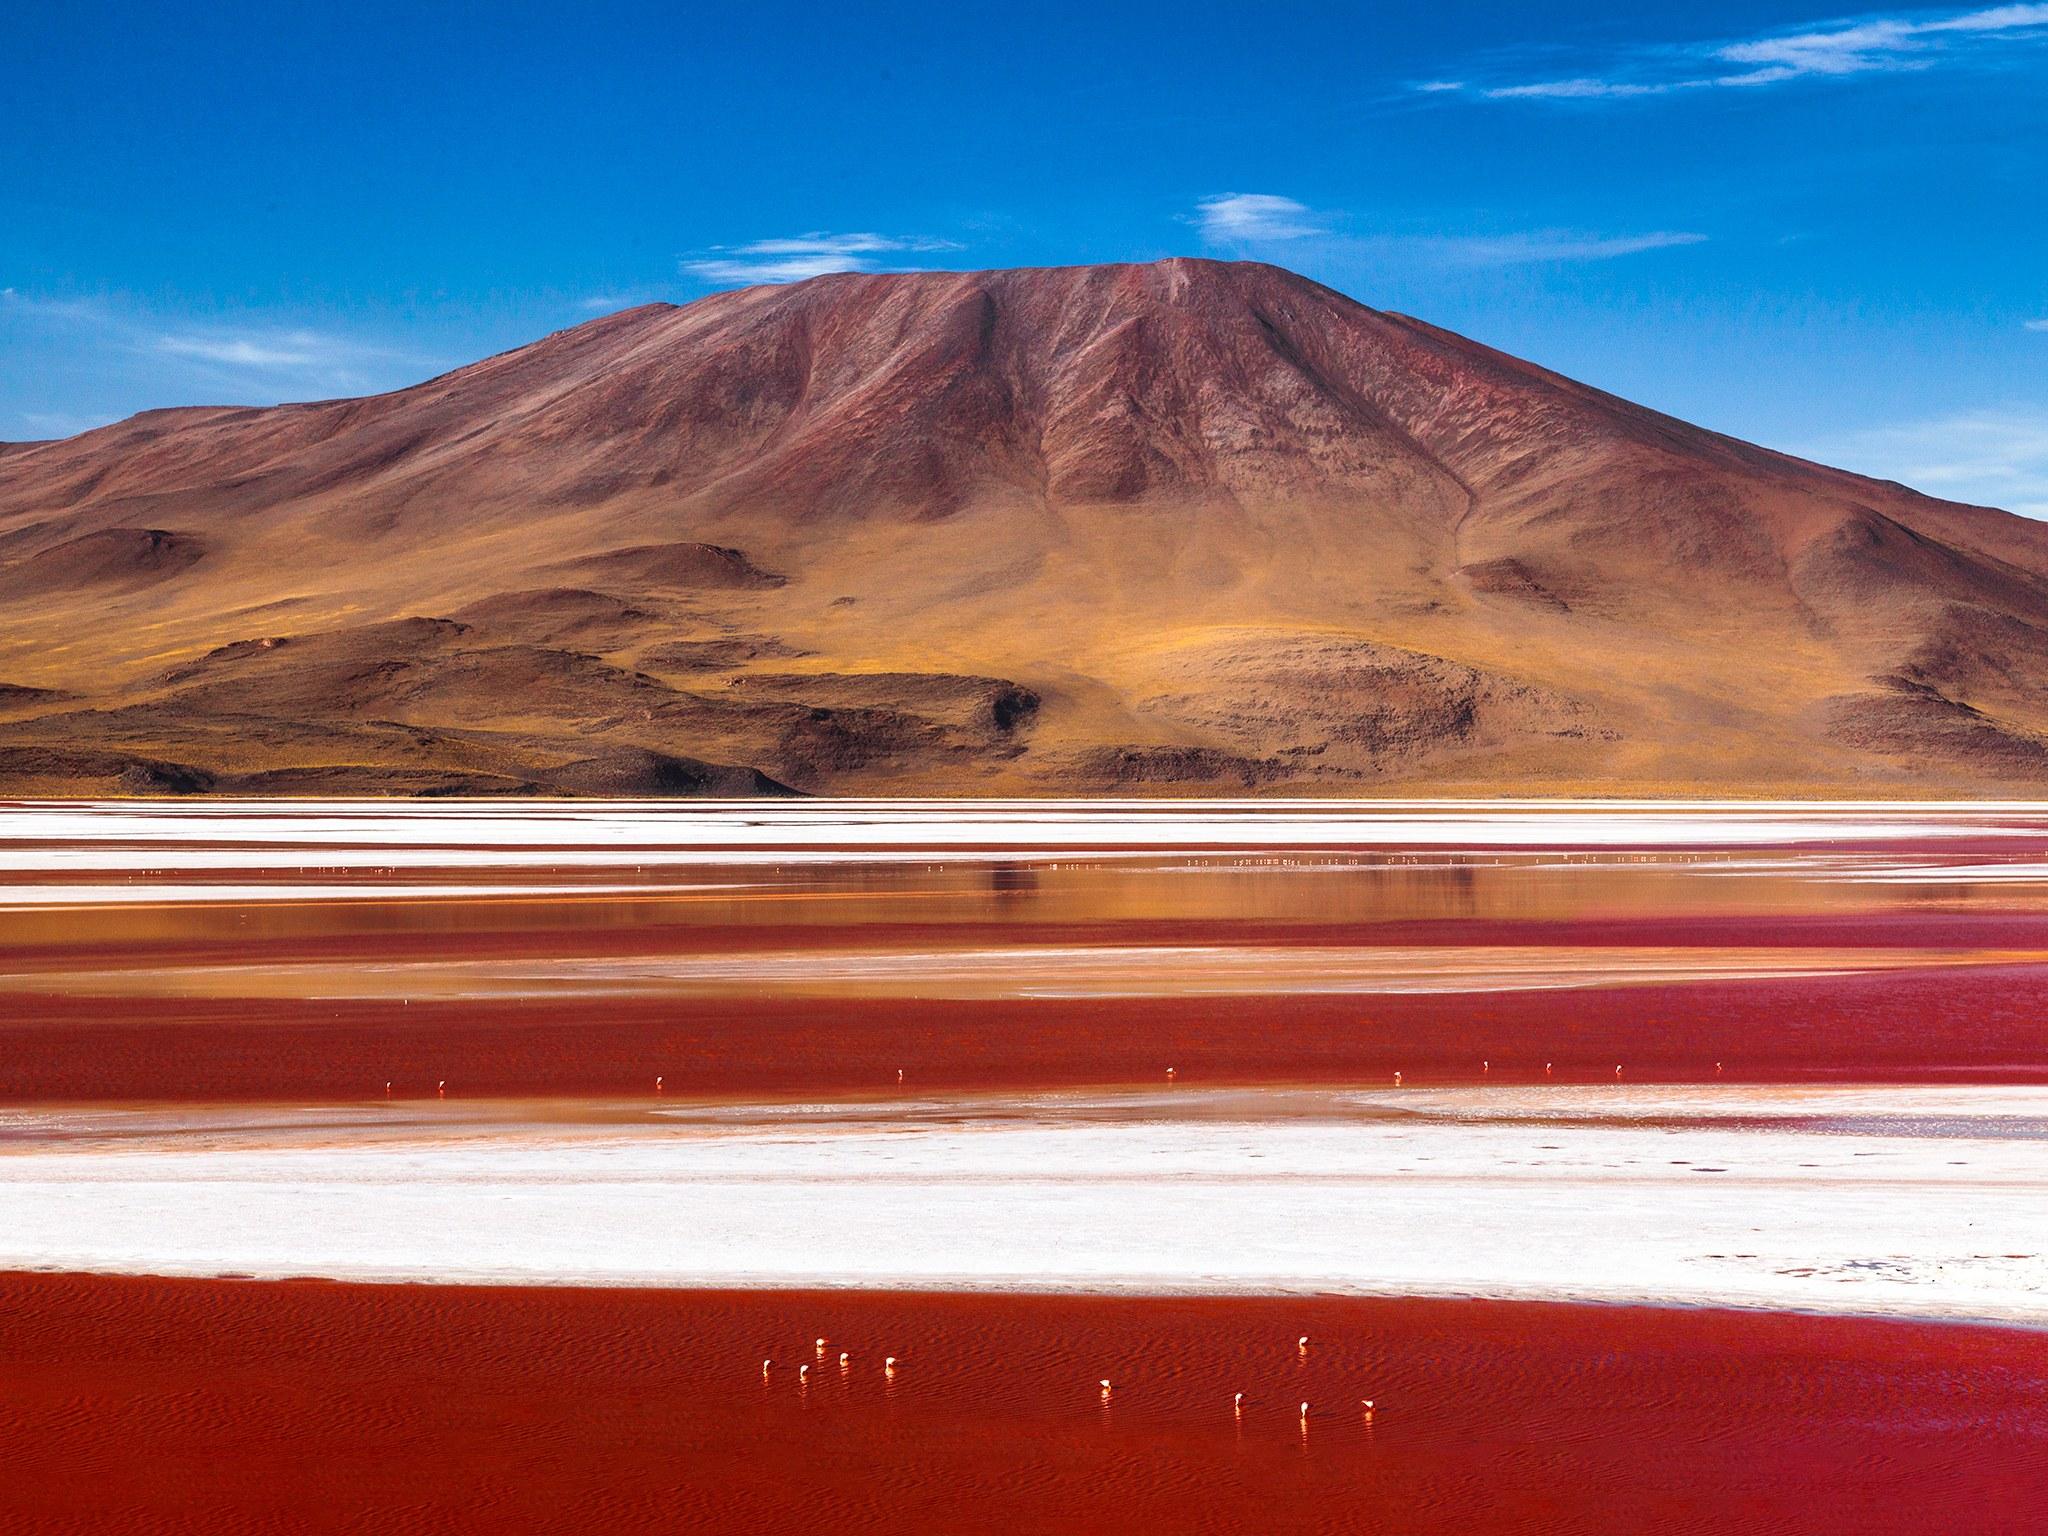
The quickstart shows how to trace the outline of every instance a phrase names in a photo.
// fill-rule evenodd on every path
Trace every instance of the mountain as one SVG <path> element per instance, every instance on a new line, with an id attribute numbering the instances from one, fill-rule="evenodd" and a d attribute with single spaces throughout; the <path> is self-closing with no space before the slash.
<path id="1" fill-rule="evenodd" d="M 622 311 L 391 395 L 299 405 L 155 411 L 66 441 L 0 446 L 0 790 L 21 794 L 188 791 L 573 793 L 1406 791 L 1985 792 L 2048 782 L 2048 526 L 1825 468 L 1699 429 L 1267 265 L 1176 260 L 1147 265 L 822 278 Z"/>

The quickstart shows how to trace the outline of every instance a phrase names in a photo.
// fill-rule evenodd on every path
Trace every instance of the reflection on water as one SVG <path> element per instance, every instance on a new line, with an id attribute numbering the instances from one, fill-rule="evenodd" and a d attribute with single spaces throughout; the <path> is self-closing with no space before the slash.
<path id="1" fill-rule="evenodd" d="M 238 1029 L 276 1020 L 310 1029 L 350 1002 L 417 1019 L 421 1008 L 550 1008 L 553 1028 L 636 1020 L 644 1035 L 586 1073 L 534 1036 L 449 1065 L 429 1040 L 401 1048 L 356 1034 L 336 1046 L 335 1084 L 460 1079 L 513 1091 L 727 1068 L 749 1051 L 748 1082 L 807 1060 L 864 1081 L 911 1064 L 954 1085 L 1086 1079 L 1112 1020 L 1092 1013 L 1087 1038 L 1026 1039 L 1093 1002 L 1207 1000 L 1262 1007 L 1264 1014 L 1125 1021 L 1112 1081 L 1164 1071 L 1173 1058 L 1273 1080 L 1338 1071 L 1545 1072 L 1564 1060 L 1579 1077 L 1647 1059 L 1692 1076 L 1721 1073 L 1731 1053 L 1752 1071 L 2042 1071 L 2035 992 L 2048 985 L 2048 807 L 1505 805 L 1411 804 L 830 804 L 774 807 L 233 805 L 0 807 L 0 1029 L 31 1026 L 62 1002 L 77 1060 L 0 1070 L 0 1098 L 160 1091 L 228 1073 L 337 1092 L 280 1044 L 218 1034 L 205 1073 L 136 1029 L 94 1054 L 81 1030 L 146 1023 L 151 1001 L 232 1003 Z M 1399 1011 L 1393 1001 L 1655 989 L 1634 1014 L 1559 1004 L 1546 1016 Z M 843 1002 L 844 1014 L 805 1013 L 774 1038 L 704 1015 L 707 999 L 742 1008 Z M 855 1005 L 899 1002 L 958 1007 L 914 1024 L 857 1014 Z M 970 1040 L 971 1009 L 1015 1002 L 1039 1009 Z M 1293 1004 L 1372 1000 L 1372 1014 L 1301 1016 Z M 1729 988 L 1745 989 L 1748 1012 L 1733 1026 Z M 872 1051 L 861 1042 L 880 1022 L 896 1031 Z"/>
<path id="2" fill-rule="evenodd" d="M 1501 993 L 1707 982 L 1811 979 L 1899 970 L 2010 968 L 2048 964 L 2048 950 L 1976 950 L 1949 948 L 1526 946 L 1357 947 L 1301 944 L 1276 946 L 1219 944 L 1167 946 L 1102 945 L 866 950 L 814 947 L 787 952 L 592 958 L 581 956 L 487 960 L 424 958 L 341 964 L 304 959 L 266 964 L 161 965 L 69 971 L 42 969 L 0 976 L 0 991 L 88 995 L 404 1001 L 725 997 L 768 999 L 895 998 L 1064 1001 L 1158 998 L 1244 998 Z"/>
<path id="3" fill-rule="evenodd" d="M 737 851 L 712 844 L 687 860 L 535 850 L 515 860 L 465 863 L 457 850 L 371 850 L 360 861 L 280 862 L 283 849 L 252 849 L 231 863 L 217 850 L 194 850 L 208 862 L 184 863 L 156 847 L 116 857 L 99 848 L 90 867 L 71 866 L 60 851 L 0 841 L 0 868 L 0 902 L 20 908 L 206 899 L 229 902 L 422 897 L 453 902 L 489 897 L 530 902 L 594 895 L 666 904 L 659 918 L 719 922 L 764 900 L 818 905 L 781 914 L 786 920 L 831 923 L 881 916 L 921 921 L 996 917 L 1025 906 L 1038 920 L 1269 915 L 1287 919 L 1376 920 L 1391 916 L 1466 918 L 1568 916 L 1612 910 L 1618 902 L 1661 910 L 1706 912 L 1861 907 L 1876 901 L 1905 901 L 1922 908 L 1968 903 L 1984 893 L 2038 908 L 2048 887 L 2048 836 L 2041 847 L 2015 847 L 1994 859 L 1977 850 L 1839 852 L 1828 849 L 1527 852 L 1514 850 L 1294 850 L 1283 854 L 1080 850 L 993 862 L 937 846 L 917 859 L 842 851 L 829 859 L 738 861 Z"/>
<path id="4" fill-rule="evenodd" d="M 1616 843 L 1615 818 L 1553 808 L 1546 817 L 1466 807 L 1458 816 L 1316 810 L 1312 816 L 1182 807 L 1170 820 L 1105 812 L 1099 828 L 1068 807 L 1035 822 L 1018 812 L 984 829 L 1032 845 L 997 857 L 959 839 L 959 817 L 939 810 L 868 826 L 855 846 L 833 812 L 777 812 L 767 848 L 761 815 L 494 809 L 472 844 L 445 808 L 326 818 L 315 812 L 199 816 L 184 808 L 0 811 L 0 967 L 32 971 L 85 951 L 98 969 L 122 965 L 121 951 L 207 946 L 207 965 L 279 947 L 356 940 L 367 956 L 384 940 L 494 940 L 527 954 L 648 953 L 835 947 L 973 949 L 1116 944 L 1180 929 L 1202 943 L 1340 942 L 1362 930 L 1423 930 L 1426 944 L 1516 943 L 1493 925 L 1657 925 L 1660 944 L 1731 944 L 1715 925 L 1741 924 L 1752 942 L 1785 943 L 1778 919 L 1832 920 L 1831 941 L 1887 945 L 1882 922 L 2048 917 L 2048 812 L 1960 817 L 1954 810 L 1863 815 L 1834 840 L 1775 846 L 1758 840 L 1775 830 L 1813 834 L 1815 821 L 1741 811 L 1619 818 L 1632 842 Z M 1944 944 L 1998 950 L 1989 928 Z M 1245 842 L 1263 828 L 1272 846 Z"/>

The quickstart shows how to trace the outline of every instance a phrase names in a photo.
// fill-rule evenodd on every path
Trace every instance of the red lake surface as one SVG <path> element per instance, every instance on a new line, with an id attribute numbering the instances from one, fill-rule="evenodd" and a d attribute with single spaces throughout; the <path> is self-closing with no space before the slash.
<path id="1" fill-rule="evenodd" d="M 0 1198 L 32 1201 L 41 1234 L 0 1281 L 0 1528 L 9 1531 L 2035 1531 L 2048 1504 L 2048 1344 L 2037 1248 L 2016 1226 L 1984 1252 L 1926 1252 L 1945 1199 L 2037 1201 L 2027 1161 L 2047 1108 L 2048 807 L 954 803 L 699 807 L 225 803 L 0 806 Z M 293 1210 L 298 1167 L 373 1231 L 380 1178 L 353 1149 L 401 1133 L 329 1118 L 306 1148 L 292 1118 L 423 1100 L 477 1101 L 479 1117 L 415 1153 L 451 1212 L 523 1155 L 656 1222 L 667 1153 L 730 1111 L 922 1098 L 862 1146 L 916 1148 L 990 1095 L 1185 1088 L 1230 1095 L 1228 1149 L 1187 1110 L 1190 1166 L 1276 1144 L 1259 1096 L 1345 1087 L 1474 1095 L 1431 1119 L 1414 1168 L 1364 1169 L 1341 1111 L 1303 1178 L 1404 1178 L 1408 1273 L 1434 1273 L 1415 1216 L 1439 1188 L 1513 1237 L 1518 1187 L 1486 1171 L 1476 1127 L 1593 1085 L 1708 1085 L 1731 1096 L 1683 1127 L 1715 1160 L 1655 1152 L 1613 1174 L 1606 1141 L 1545 1142 L 1550 1270 L 1577 1186 L 1677 1205 L 1635 1287 L 1752 1264 L 1786 1296 L 1826 1284 L 1824 1316 L 1782 1311 L 1312 1293 L 1174 1294 L 1006 1274 L 1000 1295 L 943 1286 L 827 1290 L 799 1269 L 750 1289 L 361 1283 L 346 1228 L 276 1251 L 328 1255 L 327 1278 L 160 1277 L 161 1251 L 99 1233 L 119 1183 L 127 1231 L 208 1242 L 151 1207 L 206 1186 L 261 1106 L 266 1209 Z M 1805 1127 L 1818 1141 L 1712 1140 L 1746 1121 L 1741 1095 L 1888 1085 L 1998 1086 L 2015 1096 L 1952 1122 L 1886 1104 Z M 1748 1210 L 1716 1180 L 1750 1179 L 1786 1234 L 1846 1190 L 1825 1270 L 1737 1250 Z M 790 1136 L 741 1126 L 705 1165 L 737 1195 L 691 1208 L 738 1222 L 759 1148 Z M 1964 1315 L 1992 1287 L 2013 1327 L 1856 1315 L 1866 1275 L 1901 1309 Z M 1092 1133 L 1020 1103 L 1021 1146 L 1062 1158 Z M 662 1272 L 717 1274 L 720 1235 L 677 1229 Z M 1329 1210 L 1368 1262 L 1373 1210 L 1330 1183 Z M 1692 1200 L 1720 1199 L 1712 1254 L 1675 1248 Z M 654 1173 L 611 1176 L 613 1124 L 631 1123 Z M 1004 1164 L 1003 1185 L 1055 1201 L 1063 1172 Z M 1097 1213 L 1143 1192 L 1091 1162 Z M 844 1173 L 889 1221 L 888 1176 Z M 803 1233 L 806 1170 L 778 1185 Z M 1772 1196 L 1773 1146 L 1804 1147 Z M 1597 1275 L 1608 1238 L 1586 1230 L 1582 1266 Z M 1375 1097 L 1379 1135 L 1405 1111 Z"/>
<path id="2" fill-rule="evenodd" d="M 1154 1081 L 1162 1072 L 1232 1083 L 1556 1075 L 1682 1080 L 2048 1081 L 2048 816 L 2018 808 L 1329 806 L 1123 807 L 967 804 L 902 808 L 390 807 L 22 808 L 0 815 L 0 1101 L 350 1099 L 435 1092 L 482 1095 L 685 1093 L 857 1093 L 897 1081 L 960 1089 Z"/>
<path id="3" fill-rule="evenodd" d="M 0 1279 L 1 1526 L 10 1531 L 752 1531 L 2008 1532 L 2036 1531 L 2048 1497 L 2048 1336 L 2038 1332 L 1664 1309 L 1297 1298 L 1124 1298 L 340 1286 L 12 1275 Z"/>

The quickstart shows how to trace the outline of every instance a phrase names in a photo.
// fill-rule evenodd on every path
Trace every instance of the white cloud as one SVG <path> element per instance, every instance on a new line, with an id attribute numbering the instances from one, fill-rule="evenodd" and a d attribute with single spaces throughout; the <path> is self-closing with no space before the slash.
<path id="1" fill-rule="evenodd" d="M 198 334 L 162 335 L 155 345 L 164 352 L 229 366 L 262 369 L 300 369 L 318 365 L 330 349 L 323 339 L 306 332 L 295 332 L 267 337 Z"/>
<path id="2" fill-rule="evenodd" d="M 781 284 L 801 281 L 830 273 L 868 271 L 873 269 L 873 264 L 861 259 L 820 255 L 772 259 L 710 259 L 687 262 L 682 268 L 685 272 L 715 284 Z"/>
<path id="3" fill-rule="evenodd" d="M 1589 77 L 1573 78 L 1485 88 L 1479 94 L 1491 99 L 1621 99 L 1664 94 L 1701 82 L 1679 82 L 1655 84 L 1622 82 Z"/>
<path id="4" fill-rule="evenodd" d="M 37 440 L 66 438 L 107 424 L 117 418 L 113 416 L 41 411 L 23 411 L 18 413 L 18 417 L 30 431 L 32 437 Z"/>
<path id="5" fill-rule="evenodd" d="M 384 388 L 438 364 L 407 351 L 327 331 L 282 326 L 189 324 L 167 328 L 162 317 L 143 314 L 119 300 L 99 297 L 51 298 L 0 288 L 0 317 L 8 317 L 109 361 L 116 357 L 147 358 L 178 373 L 181 391 L 197 382 L 207 390 L 226 389 L 274 398 L 280 394 L 339 393 Z"/>
<path id="6" fill-rule="evenodd" d="M 2048 332 L 2048 318 L 2023 321 L 2023 328 L 2029 331 L 2038 332 Z"/>
<path id="7" fill-rule="evenodd" d="M 799 236 L 759 240 L 736 248 L 741 254 L 771 256 L 825 255 L 851 255 L 912 250 L 923 251 L 959 249 L 957 243 L 920 237 L 890 237 L 869 232 L 841 234 L 813 232 Z"/>
<path id="8" fill-rule="evenodd" d="M 1912 16 L 1879 18 L 1721 45 L 1714 53 L 1729 62 L 1758 66 L 1773 78 L 1791 78 L 1804 74 L 1844 75 L 1876 70 L 1923 67 L 1932 61 L 1931 53 L 1951 37 L 1993 37 L 2048 28 L 2048 4 L 2014 4 L 1928 19 Z"/>
<path id="9" fill-rule="evenodd" d="M 1325 224 L 1306 205 L 1282 195 L 1259 193 L 1233 193 L 1201 199 L 1194 216 L 1204 238 L 1216 243 L 1282 241 L 1326 234 Z"/>
<path id="10" fill-rule="evenodd" d="M 1274 194 L 1232 194 L 1203 199 L 1190 217 L 1210 244 L 1239 246 L 1311 240 L 1315 256 L 1416 257 L 1441 266 L 1483 267 L 1606 260 L 1655 250 L 1699 244 L 1709 237 L 1696 232 L 1662 231 L 1617 235 L 1553 229 L 1485 235 L 1332 234 L 1332 225 L 1344 223 L 1345 215 L 1318 211 L 1290 198 Z"/>
<path id="11" fill-rule="evenodd" d="M 1435 94 L 1458 92 L 1489 100 L 1603 101 L 1636 99 L 1723 88 L 1759 88 L 1793 81 L 1924 70 L 1977 58 L 1991 50 L 2048 44 L 2048 4 L 2026 3 L 1931 15 L 1917 12 L 1815 23 L 1771 33 L 1701 44 L 1643 46 L 1619 53 L 1593 69 L 1554 79 L 1484 81 L 1474 84 L 1431 81 L 1412 88 Z"/>
<path id="12" fill-rule="evenodd" d="M 109 323 L 112 319 L 111 311 L 100 301 L 88 298 L 56 299 L 26 294 L 11 286 L 0 290 L 0 314 L 9 314 L 35 320 L 94 325 Z"/>
<path id="13" fill-rule="evenodd" d="M 716 284 L 770 284 L 794 282 L 834 272 L 871 271 L 916 264 L 877 259 L 907 253 L 928 253 L 962 249 L 957 242 L 921 236 L 888 236 L 870 232 L 835 234 L 816 230 L 801 235 L 763 239 L 729 247 L 714 247 L 702 257 L 681 263 L 682 272 Z"/>
<path id="14" fill-rule="evenodd" d="M 1474 265 L 1490 266 L 1606 260 L 1650 251 L 1701 244 L 1709 238 L 1700 232 L 1656 231 L 1630 235 L 1599 235 L 1553 230 L 1494 236 L 1450 237 L 1432 242 L 1448 260 Z"/>
<path id="15" fill-rule="evenodd" d="M 2048 520 L 2048 407 L 2011 407 L 1990 409 L 1844 434 L 1802 450 L 1808 457 L 1863 473 L 1903 482 L 1933 496 L 2001 508 Z"/>
<path id="16" fill-rule="evenodd" d="M 303 329 L 193 327 L 181 331 L 158 333 L 152 340 L 132 342 L 136 348 L 197 363 L 231 376 L 256 375 L 293 387 L 337 391 L 370 388 L 378 376 L 393 367 L 420 362 L 397 350 L 332 333 Z"/>

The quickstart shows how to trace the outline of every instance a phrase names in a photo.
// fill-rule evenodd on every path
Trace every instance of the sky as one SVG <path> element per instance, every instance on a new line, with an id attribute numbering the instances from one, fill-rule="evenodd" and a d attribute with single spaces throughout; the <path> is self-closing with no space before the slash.
<path id="1" fill-rule="evenodd" d="M 1205 4 L 837 4 L 138 5 L 16 0 L 0 55 L 0 440 L 63 436 L 153 406 L 317 398 L 395 388 L 625 305 L 837 270 L 954 269 L 1206 256 L 1268 260 L 1701 424 L 1949 496 L 2048 515 L 2048 3 L 1832 14 L 1811 4 Z"/>

